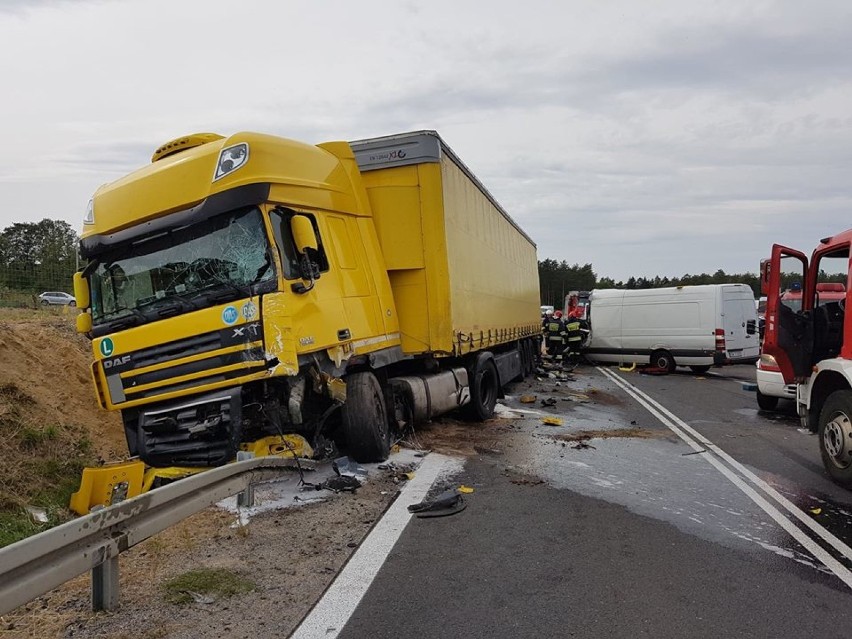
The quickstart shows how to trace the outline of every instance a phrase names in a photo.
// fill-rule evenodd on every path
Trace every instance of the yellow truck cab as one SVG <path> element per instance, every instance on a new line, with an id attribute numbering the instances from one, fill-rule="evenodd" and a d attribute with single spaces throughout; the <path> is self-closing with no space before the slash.
<path id="1" fill-rule="evenodd" d="M 435 132 L 425 131 L 347 143 L 333 142 L 314 146 L 258 133 L 189 135 L 157 148 L 151 164 L 96 191 L 84 221 L 80 250 L 87 264 L 75 278 L 79 330 L 93 338 L 92 376 L 100 406 L 121 411 L 130 452 L 151 466 L 214 466 L 232 461 L 241 443 L 270 435 L 298 433 L 321 451 L 334 439 L 360 461 L 382 460 L 388 456 L 391 432 L 463 406 L 476 420 L 490 417 L 502 385 L 531 371 L 536 345 L 539 297 L 535 246 Z"/>

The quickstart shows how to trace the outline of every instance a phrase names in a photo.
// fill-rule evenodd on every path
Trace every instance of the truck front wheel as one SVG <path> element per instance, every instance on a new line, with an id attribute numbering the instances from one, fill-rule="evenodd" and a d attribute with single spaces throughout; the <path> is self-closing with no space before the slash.
<path id="1" fill-rule="evenodd" d="M 852 390 L 838 390 L 829 395 L 820 413 L 818 431 L 820 450 L 824 466 L 832 479 L 838 484 L 847 488 L 852 488 Z"/>
<path id="2" fill-rule="evenodd" d="M 362 463 L 383 461 L 388 458 L 390 450 L 390 435 L 385 402 L 380 384 L 372 372 L 367 371 L 350 374 L 346 380 L 346 399 L 342 411 L 342 425 L 350 455 L 357 461 Z"/>
<path id="3" fill-rule="evenodd" d="M 774 396 L 769 396 L 765 395 L 758 390 L 756 392 L 757 402 L 760 409 L 767 411 L 772 411 L 776 409 L 778 404 L 778 397 Z"/>

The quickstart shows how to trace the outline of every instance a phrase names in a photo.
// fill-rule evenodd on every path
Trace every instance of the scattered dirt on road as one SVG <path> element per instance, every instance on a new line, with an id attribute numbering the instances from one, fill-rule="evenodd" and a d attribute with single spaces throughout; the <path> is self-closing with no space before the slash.
<path id="1" fill-rule="evenodd" d="M 435 451 L 443 454 L 469 457 L 481 454 L 502 454 L 507 446 L 505 434 L 514 430 L 513 420 L 493 419 L 486 422 L 468 422 L 444 417 L 424 425 L 418 426 L 414 434 L 409 436 L 406 440 L 416 448 Z"/>
<path id="2" fill-rule="evenodd" d="M 594 439 L 621 438 L 640 438 L 644 439 L 659 438 L 665 438 L 671 435 L 668 431 L 637 428 L 620 428 L 618 429 L 590 430 L 582 430 L 574 432 L 554 435 L 550 436 L 554 439 L 572 442 Z"/>

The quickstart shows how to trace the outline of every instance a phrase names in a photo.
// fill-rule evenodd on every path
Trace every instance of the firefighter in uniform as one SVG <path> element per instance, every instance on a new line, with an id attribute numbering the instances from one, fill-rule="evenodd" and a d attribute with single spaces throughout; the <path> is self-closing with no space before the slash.
<path id="1" fill-rule="evenodd" d="M 561 311 L 557 311 L 551 315 L 545 317 L 544 327 L 545 341 L 547 353 L 552 356 L 560 355 L 564 349 L 565 345 L 566 329 L 565 322 L 561 319 Z"/>

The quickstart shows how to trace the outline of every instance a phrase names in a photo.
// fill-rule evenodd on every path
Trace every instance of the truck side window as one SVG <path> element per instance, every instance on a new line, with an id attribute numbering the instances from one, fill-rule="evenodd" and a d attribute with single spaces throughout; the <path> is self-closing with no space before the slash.
<path id="1" fill-rule="evenodd" d="M 289 223 L 294 215 L 304 215 L 311 220 L 318 242 L 318 251 L 310 256 L 321 273 L 329 270 L 329 265 L 316 218 L 311 214 L 282 207 L 275 207 L 270 214 L 273 232 L 278 249 L 282 264 L 284 278 L 289 280 L 300 279 L 301 275 L 299 265 L 299 255 L 296 250 Z"/>

